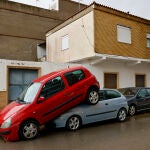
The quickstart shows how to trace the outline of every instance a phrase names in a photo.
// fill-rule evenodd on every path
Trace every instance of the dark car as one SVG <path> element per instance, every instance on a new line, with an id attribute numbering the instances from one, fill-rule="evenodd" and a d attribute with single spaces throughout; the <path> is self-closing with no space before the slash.
<path id="1" fill-rule="evenodd" d="M 128 88 L 124 88 L 118 89 L 126 98 L 128 103 L 129 109 L 128 114 L 129 112 L 129 115 L 133 116 L 136 112 L 150 109 L 150 87 L 130 87 Z"/>

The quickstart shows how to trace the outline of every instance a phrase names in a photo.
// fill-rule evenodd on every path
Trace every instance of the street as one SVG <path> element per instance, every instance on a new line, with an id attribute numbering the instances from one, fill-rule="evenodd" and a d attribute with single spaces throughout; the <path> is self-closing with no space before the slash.
<path id="1" fill-rule="evenodd" d="M 111 150 L 109 149 L 118 150 L 148 150 L 150 147 L 150 112 L 146 112 L 148 113 L 142 113 L 130 118 L 130 117 L 125 121 L 127 122 L 120 123 L 115 120 L 107 121 L 94 124 L 87 125 L 83 127 L 79 130 L 75 132 L 71 132 L 66 130 L 67 129 L 55 129 L 50 131 L 50 130 L 43 129 L 37 139 L 28 141 L 9 142 L 5 142 L 1 137 L 0 140 L 0 149 L 3 150 L 58 150 Z"/>

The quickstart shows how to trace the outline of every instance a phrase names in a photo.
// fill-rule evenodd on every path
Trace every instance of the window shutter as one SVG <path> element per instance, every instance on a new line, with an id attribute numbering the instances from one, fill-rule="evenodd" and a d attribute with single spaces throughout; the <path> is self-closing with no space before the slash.
<path id="1" fill-rule="evenodd" d="M 117 25 L 117 40 L 120 42 L 131 44 L 131 29 L 129 27 L 125 27 L 123 26 Z"/>

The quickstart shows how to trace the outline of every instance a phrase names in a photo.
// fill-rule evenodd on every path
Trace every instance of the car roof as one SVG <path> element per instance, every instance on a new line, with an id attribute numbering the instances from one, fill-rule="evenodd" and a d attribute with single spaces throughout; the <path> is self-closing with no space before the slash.
<path id="1" fill-rule="evenodd" d="M 85 70 L 87 69 L 82 66 L 76 66 L 74 67 L 70 67 L 66 68 L 51 72 L 51 73 L 44 75 L 32 81 L 35 82 L 44 82 L 52 78 L 60 75 L 71 71 L 80 69 Z"/>

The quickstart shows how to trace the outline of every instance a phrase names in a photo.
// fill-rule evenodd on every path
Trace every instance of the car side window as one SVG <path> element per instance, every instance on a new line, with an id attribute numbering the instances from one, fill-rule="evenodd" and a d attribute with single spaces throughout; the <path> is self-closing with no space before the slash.
<path id="1" fill-rule="evenodd" d="M 106 90 L 105 97 L 107 99 L 109 99 L 121 97 L 121 94 L 115 91 L 109 90 L 107 92 Z"/>
<path id="2" fill-rule="evenodd" d="M 65 87 L 65 85 L 61 77 L 57 77 L 55 78 L 54 78 L 48 81 L 43 87 L 42 92 L 41 90 L 40 96 L 42 96 L 46 98 L 48 98 L 56 93 L 58 93 L 58 92 L 63 90 Z"/>
<path id="3" fill-rule="evenodd" d="M 150 96 L 150 89 L 147 89 L 147 96 Z"/>
<path id="4" fill-rule="evenodd" d="M 101 91 L 101 89 L 99 93 L 100 99 L 100 101 L 105 100 L 105 95 L 104 91 Z"/>
<path id="5" fill-rule="evenodd" d="M 65 78 L 67 79 L 68 83 L 70 86 L 76 83 L 85 78 L 85 75 L 83 71 L 81 70 L 74 70 L 76 71 L 69 72 L 64 74 Z"/>
<path id="6" fill-rule="evenodd" d="M 138 95 L 138 96 L 142 97 L 146 97 L 147 94 L 146 89 L 141 89 Z"/>

